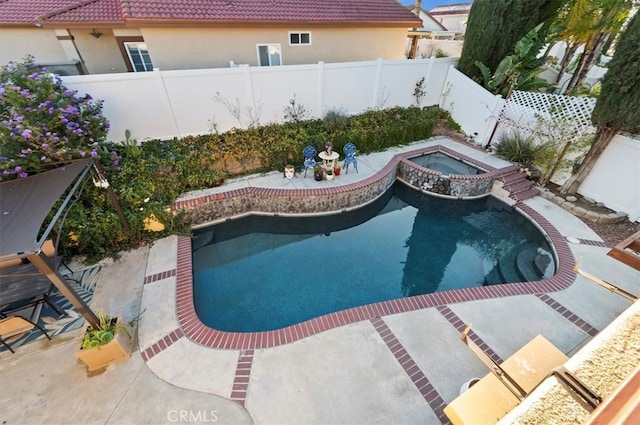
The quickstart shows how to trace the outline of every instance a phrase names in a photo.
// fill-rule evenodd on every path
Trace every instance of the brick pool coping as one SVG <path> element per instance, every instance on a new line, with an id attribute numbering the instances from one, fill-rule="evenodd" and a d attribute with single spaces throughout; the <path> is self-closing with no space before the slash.
<path id="1" fill-rule="evenodd" d="M 191 238 L 184 236 L 178 237 L 177 248 L 176 293 L 176 312 L 180 330 L 191 340 L 206 347 L 222 349 L 247 350 L 280 346 L 335 328 L 360 321 L 373 320 L 389 315 L 463 302 L 520 295 L 539 295 L 565 289 L 574 282 L 576 275 L 573 269 L 574 258 L 566 240 L 554 226 L 539 213 L 524 203 L 518 202 L 513 206 L 530 219 L 547 237 L 555 252 L 557 263 L 557 271 L 551 278 L 532 282 L 520 282 L 479 287 L 465 288 L 380 302 L 332 313 L 284 328 L 272 331 L 243 333 L 222 331 L 211 328 L 202 323 L 196 313 L 193 296 L 193 292 Z M 396 173 L 396 167 L 399 161 L 408 154 L 397 155 L 379 172 L 359 182 L 337 187 L 318 189 L 271 189 L 247 188 L 178 202 L 185 204 L 175 206 L 185 208 L 231 196 L 237 196 L 241 192 L 249 190 L 257 191 L 261 196 L 291 196 L 293 191 L 298 196 L 305 196 L 308 192 L 327 194 L 360 188 Z M 474 159 L 464 157 L 489 170 L 495 169 Z M 570 312 L 560 312 L 569 318 Z M 414 155 L 421 150 L 408 153 Z"/>

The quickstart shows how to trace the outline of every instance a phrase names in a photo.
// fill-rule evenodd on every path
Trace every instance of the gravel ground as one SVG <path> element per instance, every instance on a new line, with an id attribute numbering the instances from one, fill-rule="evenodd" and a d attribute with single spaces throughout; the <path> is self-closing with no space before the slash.
<path id="1" fill-rule="evenodd" d="M 585 221 L 585 223 L 595 231 L 610 247 L 612 247 L 635 233 L 640 231 L 640 223 L 627 220 L 616 223 L 596 223 Z"/>

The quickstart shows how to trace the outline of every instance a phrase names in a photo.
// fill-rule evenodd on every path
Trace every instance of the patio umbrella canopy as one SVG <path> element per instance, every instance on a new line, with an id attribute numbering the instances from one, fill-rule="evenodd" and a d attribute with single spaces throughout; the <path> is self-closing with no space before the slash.
<path id="1" fill-rule="evenodd" d="M 22 179 L 11 180 L 0 184 L 0 260 L 23 257 L 38 252 L 48 235 L 47 231 L 38 241 L 38 234 L 42 225 L 51 210 L 59 199 L 80 175 L 84 176 L 89 170 L 93 162 L 91 159 L 83 159 L 59 168 Z M 68 202 L 68 197 L 58 211 L 62 211 Z"/>

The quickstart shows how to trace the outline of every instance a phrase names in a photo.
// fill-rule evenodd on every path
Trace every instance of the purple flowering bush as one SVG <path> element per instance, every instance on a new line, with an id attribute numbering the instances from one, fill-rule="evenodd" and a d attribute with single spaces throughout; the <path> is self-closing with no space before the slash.
<path id="1" fill-rule="evenodd" d="M 57 167 L 71 160 L 89 156 L 98 158 L 109 127 L 108 121 L 102 114 L 102 102 L 93 100 L 89 95 L 78 96 L 77 92 L 66 88 L 58 77 L 37 66 L 34 57 L 28 55 L 22 63 L 10 62 L 0 69 L 0 181 L 16 178 L 24 178 L 29 175 Z"/>

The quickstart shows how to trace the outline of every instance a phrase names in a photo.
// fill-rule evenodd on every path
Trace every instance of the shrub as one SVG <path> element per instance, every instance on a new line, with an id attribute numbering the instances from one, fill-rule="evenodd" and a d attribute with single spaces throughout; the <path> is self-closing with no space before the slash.
<path id="1" fill-rule="evenodd" d="M 518 164 L 524 167 L 531 167 L 535 162 L 539 150 L 532 137 L 525 136 L 521 133 L 517 131 L 513 131 L 509 133 L 504 133 L 499 136 L 498 142 L 495 146 L 495 154 L 505 159 Z"/>
<path id="2" fill-rule="evenodd" d="M 348 115 L 343 110 L 337 109 L 328 110 L 323 118 L 324 125 L 329 133 L 334 133 L 345 129 L 349 119 Z"/>
<path id="3" fill-rule="evenodd" d="M 31 174 L 57 167 L 72 160 L 87 156 L 98 157 L 101 151 L 100 147 L 104 142 L 109 126 L 108 122 L 102 114 L 102 101 L 94 101 L 89 95 L 79 97 L 76 92 L 65 87 L 59 78 L 47 72 L 46 68 L 38 68 L 32 56 L 27 56 L 22 63 L 9 63 L 0 69 L 0 137 L 3 141 L 0 145 L 0 181 L 15 178 L 24 178 Z M 116 167 L 120 157 L 115 153 L 102 156 L 106 162 L 113 162 Z"/>

